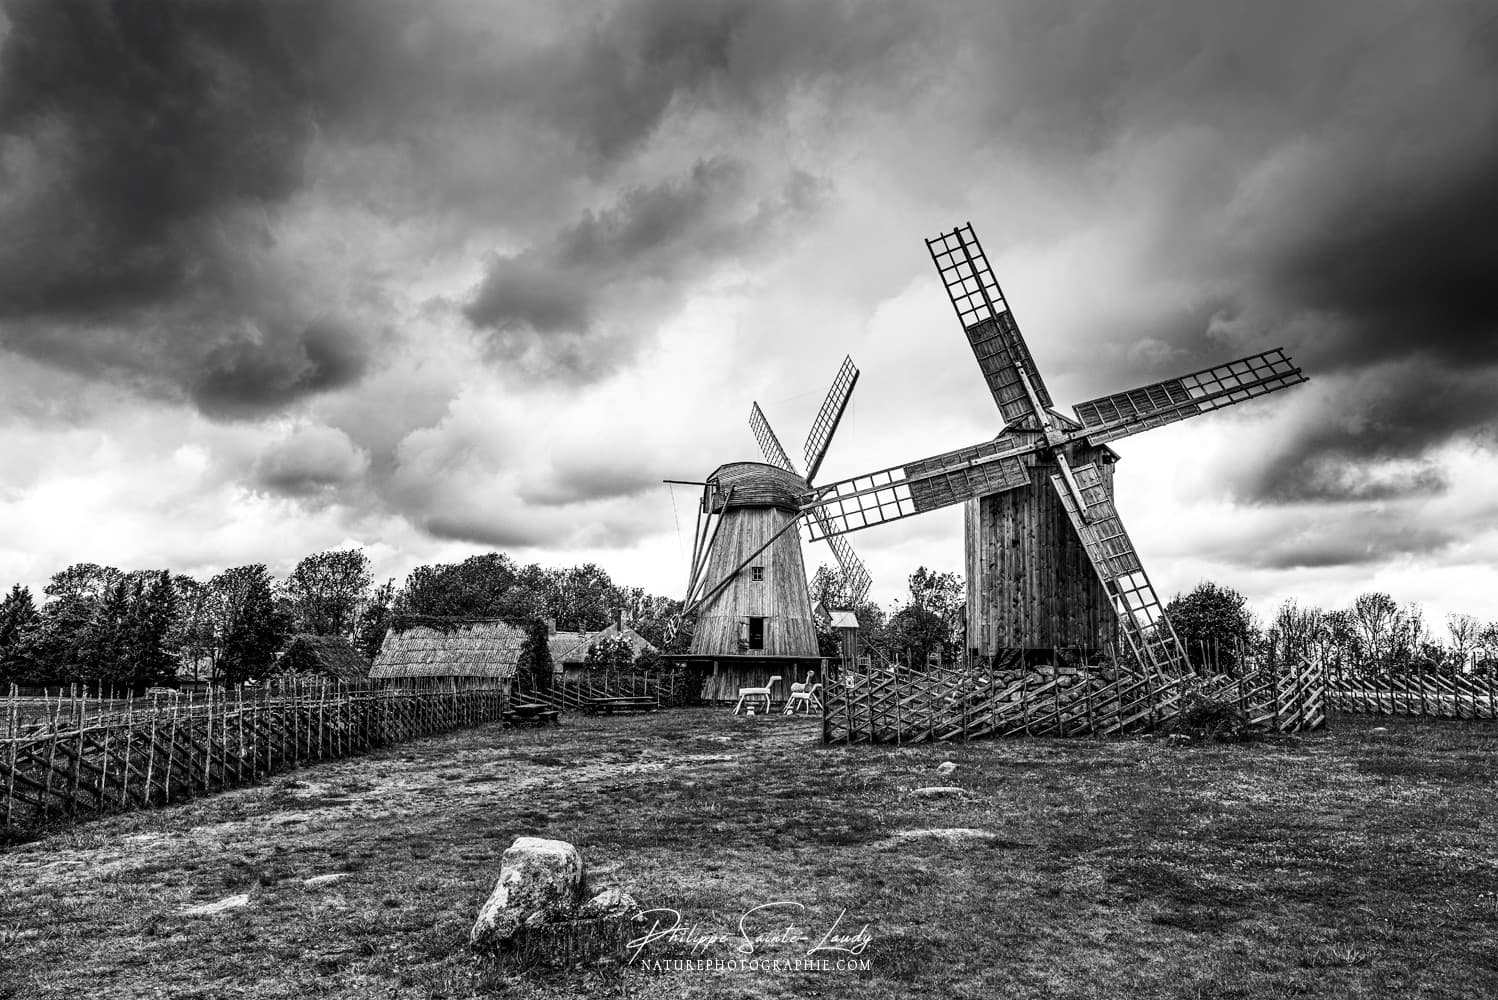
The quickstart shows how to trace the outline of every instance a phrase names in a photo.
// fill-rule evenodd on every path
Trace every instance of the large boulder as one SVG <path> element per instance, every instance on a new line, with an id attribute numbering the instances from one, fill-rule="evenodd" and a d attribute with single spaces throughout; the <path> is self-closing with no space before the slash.
<path id="1" fill-rule="evenodd" d="M 491 896 L 481 909 L 470 935 L 470 942 L 477 948 L 493 948 L 513 937 L 522 926 L 538 926 L 545 923 L 571 919 L 577 907 L 583 878 L 583 862 L 575 847 L 567 842 L 533 837 L 519 837 L 501 858 L 501 873 Z"/>

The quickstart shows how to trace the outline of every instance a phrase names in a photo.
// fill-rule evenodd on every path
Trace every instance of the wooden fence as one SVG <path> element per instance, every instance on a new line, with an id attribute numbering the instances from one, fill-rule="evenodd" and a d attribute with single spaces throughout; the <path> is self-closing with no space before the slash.
<path id="1" fill-rule="evenodd" d="M 572 680 L 553 680 L 547 688 L 522 687 L 516 696 L 543 703 L 563 711 L 581 711 L 591 699 L 621 697 L 652 697 L 657 699 L 662 707 L 680 707 L 696 699 L 696 692 L 691 689 L 686 671 L 680 667 L 642 672 L 614 670 L 589 671 L 583 678 Z"/>
<path id="2" fill-rule="evenodd" d="M 1498 718 L 1498 683 L 1491 674 L 1474 675 L 1448 670 L 1417 670 L 1400 674 L 1388 674 L 1339 672 L 1333 675 L 1327 691 L 1328 706 L 1338 711 L 1353 713 L 1492 719 Z"/>
<path id="3" fill-rule="evenodd" d="M 1053 668 L 1027 672 L 975 671 L 942 667 L 869 671 L 828 684 L 823 699 L 823 742 L 830 743 L 947 741 L 1010 736 L 1101 736 L 1148 731 L 1164 728 L 1201 696 L 1233 707 L 1251 728 L 1288 732 L 1313 729 L 1325 724 L 1326 671 L 1319 667 L 1300 663 L 1292 668 L 1256 671 L 1241 677 L 1159 679 L 1084 669 Z"/>
<path id="4" fill-rule="evenodd" d="M 304 763 L 343 756 L 431 734 L 501 720 L 508 701 L 507 682 L 487 679 L 443 680 L 422 683 L 346 685 L 323 681 L 292 680 L 260 688 L 238 688 L 176 698 L 97 702 L 92 710 L 78 699 L 54 699 L 48 713 L 22 721 L 23 701 L 13 696 L 5 703 L 7 735 L 0 739 L 0 832 L 23 832 L 59 820 L 148 807 L 247 784 Z"/>

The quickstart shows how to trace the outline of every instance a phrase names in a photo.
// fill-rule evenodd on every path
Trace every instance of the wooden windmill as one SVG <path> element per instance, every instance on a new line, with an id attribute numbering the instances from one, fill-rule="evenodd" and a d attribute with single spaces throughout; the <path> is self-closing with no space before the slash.
<path id="1" fill-rule="evenodd" d="M 817 510 L 803 511 L 803 500 L 820 468 L 860 373 L 846 357 L 807 436 L 803 452 L 808 473 L 803 477 L 784 450 L 757 402 L 752 405 L 749 423 L 767 461 L 730 463 L 720 466 L 707 478 L 701 501 L 684 612 L 698 614 L 689 656 L 719 663 L 743 657 L 783 661 L 789 678 L 797 664 L 810 665 L 820 657 L 798 526 L 804 516 L 814 523 L 823 515 Z M 848 598 L 856 604 L 866 598 L 870 577 L 846 539 L 830 529 L 823 531 L 840 566 Z"/>
<path id="2" fill-rule="evenodd" d="M 1052 401 L 970 224 L 926 242 L 1005 425 L 997 438 L 902 465 L 806 490 L 799 513 L 809 517 L 812 538 L 828 538 L 957 503 L 966 503 L 968 647 L 982 659 L 1013 651 L 1049 653 L 1061 646 L 1097 651 L 1107 645 L 1116 622 L 1140 665 L 1171 676 L 1187 669 L 1185 655 L 1113 505 L 1111 440 L 1285 389 L 1306 379 L 1280 348 L 1190 374 L 1077 404 L 1074 420 L 1052 410 Z"/>

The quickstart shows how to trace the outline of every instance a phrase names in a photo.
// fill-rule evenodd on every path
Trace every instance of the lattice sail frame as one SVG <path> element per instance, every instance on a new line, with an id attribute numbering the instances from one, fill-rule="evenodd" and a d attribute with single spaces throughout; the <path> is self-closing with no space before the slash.
<path id="1" fill-rule="evenodd" d="M 814 471 L 808 475 L 808 481 L 820 466 L 847 405 L 859 374 L 850 357 L 846 356 L 808 434 L 804 452 Z M 848 541 L 837 532 L 830 530 L 826 513 L 818 508 L 802 512 L 809 515 L 807 522 L 812 539 L 827 541 L 840 568 L 850 603 L 859 605 L 866 599 L 872 583 L 871 575 Z M 751 409 L 750 426 L 767 462 L 795 475 L 799 474 L 774 432 L 758 403 L 754 402 Z"/>
<path id="2" fill-rule="evenodd" d="M 1073 409 L 1083 426 L 1082 433 L 1089 443 L 1096 446 L 1129 435 L 1249 400 L 1307 381 L 1282 349 L 1278 348 L 1189 374 L 1077 404 Z"/>
<path id="3" fill-rule="evenodd" d="M 1120 627 L 1140 663 L 1163 677 L 1178 677 L 1189 671 L 1189 661 L 1119 517 L 1100 470 L 1091 462 L 1070 471 L 1062 458 L 1062 470 L 1050 479 L 1072 524 L 1117 613 Z M 1076 488 L 1075 493 L 1065 478 L 1069 470 Z"/>
<path id="4" fill-rule="evenodd" d="M 1044 410 L 1054 405 L 970 223 L 925 242 L 1006 426 L 1043 425 L 1047 419 Z"/>

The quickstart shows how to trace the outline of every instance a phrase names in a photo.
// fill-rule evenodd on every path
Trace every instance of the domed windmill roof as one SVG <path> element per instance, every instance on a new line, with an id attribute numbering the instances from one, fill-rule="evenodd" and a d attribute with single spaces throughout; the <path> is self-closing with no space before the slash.
<path id="1" fill-rule="evenodd" d="M 734 462 L 720 466 L 709 476 L 709 481 L 716 483 L 719 491 L 727 500 L 726 506 L 731 508 L 746 507 L 773 507 L 792 512 L 799 512 L 801 506 L 797 499 L 811 489 L 804 478 L 792 472 L 762 462 Z"/>

